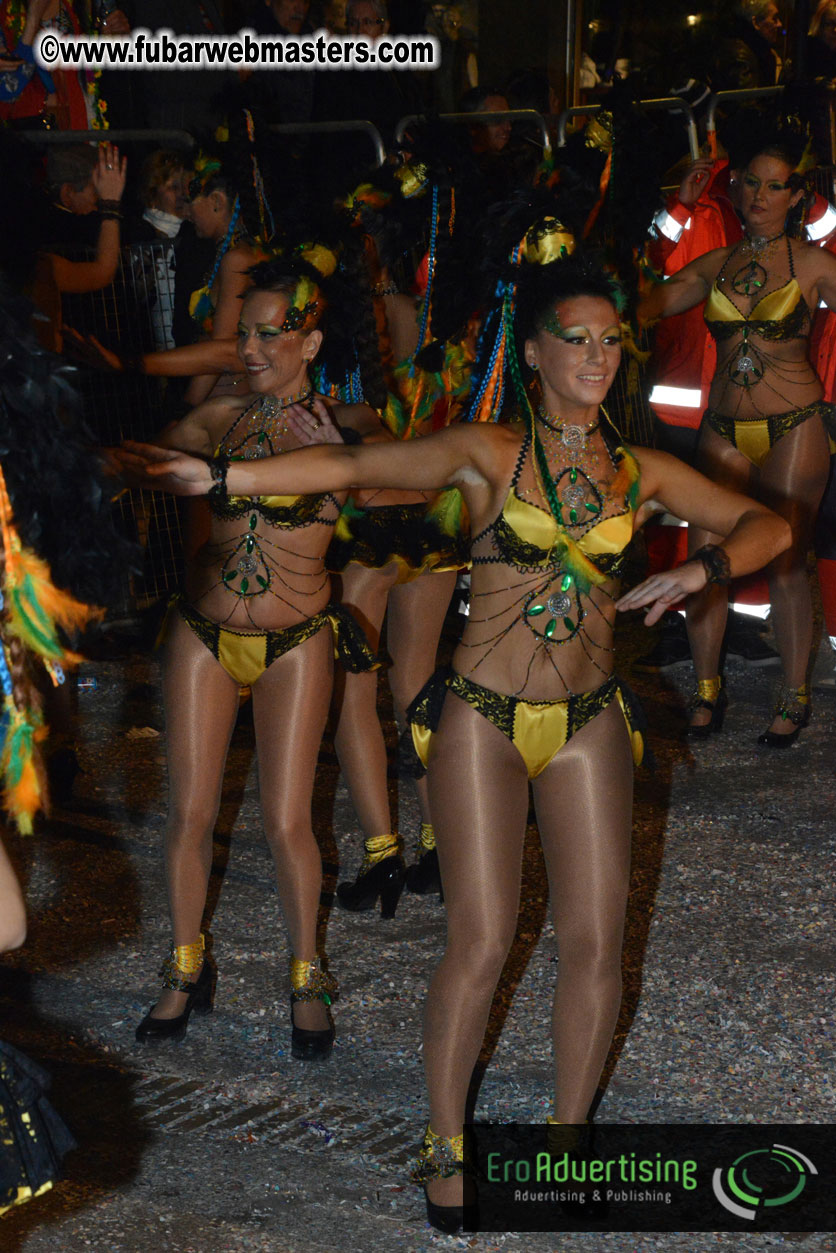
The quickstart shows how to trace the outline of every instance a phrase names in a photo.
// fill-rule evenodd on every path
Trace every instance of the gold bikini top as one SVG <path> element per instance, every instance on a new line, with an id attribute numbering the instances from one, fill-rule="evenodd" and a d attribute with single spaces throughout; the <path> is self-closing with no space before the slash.
<path id="1" fill-rule="evenodd" d="M 620 573 L 623 554 L 632 537 L 640 468 L 633 454 L 621 445 L 612 451 L 618 471 L 607 492 L 613 500 L 624 502 L 622 510 L 599 521 L 576 540 L 560 527 L 551 513 L 517 495 L 517 485 L 532 438 L 527 434 L 521 447 L 513 477 L 501 513 L 471 541 L 473 548 L 485 537 L 491 538 L 493 551 L 490 555 L 472 555 L 472 564 L 504 563 L 521 572 L 536 571 L 553 563 L 556 546 L 571 550 L 580 561 L 589 563 L 599 577 L 592 582 L 600 582 L 600 576 L 615 577 Z"/>

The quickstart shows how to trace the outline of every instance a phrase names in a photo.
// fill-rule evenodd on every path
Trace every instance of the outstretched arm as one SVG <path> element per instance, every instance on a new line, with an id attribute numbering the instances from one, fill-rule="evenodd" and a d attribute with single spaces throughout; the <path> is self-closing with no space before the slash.
<path id="1" fill-rule="evenodd" d="M 721 546 L 728 560 L 728 575 L 733 578 L 758 570 L 789 546 L 792 534 L 788 523 L 759 502 L 715 484 L 693 469 L 667 454 L 645 449 L 635 451 L 641 467 L 641 503 L 653 500 L 683 520 L 722 537 Z M 645 622 L 652 626 L 668 608 L 684 598 L 702 590 L 708 581 L 708 570 L 701 560 L 693 559 L 674 569 L 652 576 L 619 600 L 618 608 L 624 610 L 647 608 Z"/>
<path id="2" fill-rule="evenodd" d="M 233 495 L 308 494 L 359 487 L 433 490 L 452 484 L 489 485 L 495 476 L 498 457 L 505 464 L 506 441 L 515 439 L 503 428 L 481 424 L 455 426 L 419 440 L 360 444 L 324 443 L 256 461 L 233 461 L 225 468 L 226 488 Z M 174 456 L 157 446 L 128 443 L 123 457 L 133 470 L 146 472 L 149 484 L 181 495 L 207 494 L 214 482 L 209 461 L 187 456 Z M 291 406 L 286 412 L 302 431 L 311 421 L 311 416 L 299 406 Z M 329 422 L 326 406 L 320 400 L 314 404 L 314 421 Z"/>

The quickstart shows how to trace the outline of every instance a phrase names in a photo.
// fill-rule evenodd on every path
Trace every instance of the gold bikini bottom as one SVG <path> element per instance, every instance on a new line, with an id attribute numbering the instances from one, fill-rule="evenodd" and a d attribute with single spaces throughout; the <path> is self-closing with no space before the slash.
<path id="1" fill-rule="evenodd" d="M 439 723 L 444 699 L 448 690 L 457 695 L 506 735 L 518 750 L 526 767 L 529 779 L 535 778 L 580 729 L 617 699 L 626 722 L 635 764 L 640 764 L 644 755 L 643 718 L 634 696 L 615 676 L 610 676 L 598 689 L 562 700 L 533 702 L 497 693 L 448 669 L 437 670 L 407 710 L 414 747 L 423 765 L 427 766 L 431 738 Z"/>
<path id="2" fill-rule="evenodd" d="M 818 401 L 799 409 L 754 420 L 737 420 L 708 408 L 703 415 L 704 423 L 737 449 L 753 464 L 760 467 L 777 441 L 808 419 L 818 416 L 822 418 L 830 436 L 831 452 L 836 448 L 833 437 L 836 433 L 836 406 L 824 401 Z"/>
<path id="3" fill-rule="evenodd" d="M 372 651 L 360 626 L 345 607 L 332 603 L 310 618 L 284 629 L 243 631 L 226 627 L 206 617 L 180 597 L 175 597 L 171 603 L 185 623 L 208 649 L 231 678 L 242 687 L 252 686 L 273 662 L 317 633 L 327 625 L 331 626 L 334 636 L 334 654 L 346 670 L 356 673 L 377 669 L 380 663 Z"/>

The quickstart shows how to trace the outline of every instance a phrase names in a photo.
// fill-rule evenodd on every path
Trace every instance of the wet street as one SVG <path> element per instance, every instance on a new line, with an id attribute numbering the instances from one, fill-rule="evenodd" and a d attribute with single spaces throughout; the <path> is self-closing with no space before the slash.
<path id="1" fill-rule="evenodd" d="M 419 1034 L 424 991 L 444 938 L 444 909 L 436 897 L 403 896 L 394 920 L 339 911 L 332 896 L 336 879 L 355 876 L 362 842 L 329 739 L 323 744 L 313 818 L 326 866 L 323 919 L 331 965 L 341 984 L 335 1051 L 328 1062 L 309 1065 L 291 1059 L 286 944 L 267 848 L 261 835 L 250 724 L 243 712 L 233 742 L 214 850 L 209 927 L 219 974 L 214 1014 L 192 1019 L 185 1042 L 144 1048 L 133 1041 L 136 1024 L 156 997 L 156 971 L 170 941 L 160 846 L 165 814 L 164 733 L 156 659 L 148 653 L 122 649 L 81 669 L 97 685 L 81 691 L 81 765 L 74 798 L 27 840 L 8 838 L 25 886 L 31 919 L 26 945 L 0 961 L 2 1036 L 49 1067 L 55 1103 L 80 1141 L 58 1188 L 0 1220 L 2 1253 L 320 1253 L 454 1248 L 587 1251 L 835 1249 L 828 1234 L 504 1234 L 448 1238 L 432 1233 L 407 1171 L 426 1122 Z M 649 644 L 646 634 L 632 625 L 620 641 L 620 669 L 641 694 L 650 723 L 657 771 L 637 774 L 633 874 L 624 958 L 625 997 L 598 1121 L 833 1121 L 834 900 L 836 691 L 816 695 L 812 723 L 789 752 L 758 749 L 754 740 L 766 725 L 774 670 L 728 662 L 730 705 L 724 733 L 701 745 L 680 739 L 690 667 L 655 676 L 631 673 L 631 660 Z M 557 958 L 534 826 L 527 844 L 519 930 L 494 1007 L 476 1113 L 500 1121 L 542 1121 L 550 1106 L 549 1008 Z M 419 814 L 408 780 L 391 780 L 408 854 L 417 840 Z"/>

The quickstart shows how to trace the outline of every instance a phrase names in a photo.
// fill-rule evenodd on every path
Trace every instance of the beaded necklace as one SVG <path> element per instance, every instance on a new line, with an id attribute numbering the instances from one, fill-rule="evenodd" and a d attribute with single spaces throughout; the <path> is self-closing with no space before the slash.
<path id="1" fill-rule="evenodd" d="M 535 457 L 535 473 L 539 471 L 540 483 L 556 521 L 564 530 L 567 524 L 563 511 L 564 505 L 568 507 L 568 524 L 575 527 L 593 520 L 602 512 L 603 496 L 599 486 L 590 475 L 600 467 L 598 453 L 593 448 L 589 453 L 586 466 L 579 463 L 587 453 L 589 438 L 599 429 L 600 421 L 598 416 L 587 426 L 560 423 L 547 416 L 541 407 L 534 421 L 552 435 L 558 437 L 563 449 L 568 453 L 570 461 L 553 475 L 549 467 L 547 452 L 535 424 L 533 446 Z M 591 493 L 592 500 L 586 500 Z M 563 482 L 562 499 L 560 493 Z"/>
<path id="2" fill-rule="evenodd" d="M 222 440 L 220 450 L 231 459 L 259 459 L 274 455 L 278 450 L 275 443 L 288 432 L 286 412 L 292 404 L 301 404 L 307 407 L 314 393 L 308 382 L 296 395 L 281 397 L 266 395 L 257 399 L 241 413 Z M 237 431 L 237 442 L 232 442 L 231 438 Z"/>

